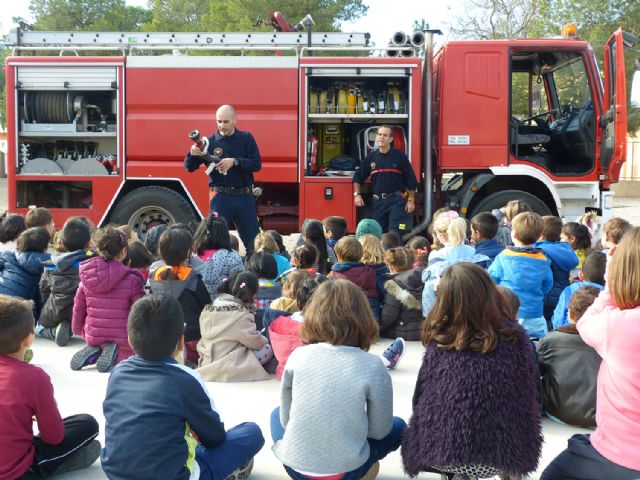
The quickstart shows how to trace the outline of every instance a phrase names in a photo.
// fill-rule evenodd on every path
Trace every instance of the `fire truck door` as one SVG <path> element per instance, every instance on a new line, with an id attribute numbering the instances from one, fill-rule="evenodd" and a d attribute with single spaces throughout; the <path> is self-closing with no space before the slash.
<path id="1" fill-rule="evenodd" d="M 627 110 L 626 81 L 625 74 L 623 34 L 622 30 L 618 29 L 609 40 L 605 46 L 605 65 L 603 119 L 601 119 L 600 125 L 605 125 L 600 157 L 602 172 L 608 175 L 604 186 L 606 187 L 618 181 L 620 169 L 626 158 L 627 130 Z"/>

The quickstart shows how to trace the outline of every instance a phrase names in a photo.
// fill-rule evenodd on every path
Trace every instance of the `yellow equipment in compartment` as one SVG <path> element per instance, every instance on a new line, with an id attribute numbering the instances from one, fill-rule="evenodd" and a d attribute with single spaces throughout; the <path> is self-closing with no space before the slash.
<path id="1" fill-rule="evenodd" d="M 343 124 L 322 124 L 319 128 L 319 148 L 318 157 L 320 166 L 328 166 L 330 161 L 336 156 L 344 153 L 344 145 Z"/>

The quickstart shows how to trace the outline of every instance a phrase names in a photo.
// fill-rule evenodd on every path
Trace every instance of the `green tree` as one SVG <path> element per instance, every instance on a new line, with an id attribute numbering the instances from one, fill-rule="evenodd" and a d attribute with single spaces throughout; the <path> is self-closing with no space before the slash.
<path id="1" fill-rule="evenodd" d="M 143 23 L 150 21 L 150 13 L 145 9 L 138 7 L 127 6 L 124 0 L 30 0 L 30 8 L 34 18 L 33 29 L 38 30 L 65 31 L 79 30 L 90 31 L 139 31 Z"/>
<path id="2" fill-rule="evenodd" d="M 536 20 L 538 9 L 538 0 L 464 0 L 464 13 L 453 21 L 451 25 L 451 32 L 454 37 L 459 38 L 488 39 L 515 38 L 526 38 Z"/>

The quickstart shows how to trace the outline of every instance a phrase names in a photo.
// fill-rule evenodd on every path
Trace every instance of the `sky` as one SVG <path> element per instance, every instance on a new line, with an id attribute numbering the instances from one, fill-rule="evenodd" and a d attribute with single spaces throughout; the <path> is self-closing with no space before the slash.
<path id="1" fill-rule="evenodd" d="M 342 30 L 346 32 L 368 32 L 372 34 L 372 39 L 378 46 L 386 45 L 393 34 L 398 31 L 411 32 L 413 21 L 425 18 L 431 28 L 441 28 L 446 35 L 446 30 L 449 19 L 461 6 L 463 0 L 363 0 L 370 7 L 367 15 L 354 23 L 344 24 Z M 11 17 L 19 16 L 30 20 L 29 0 L 2 0 L 2 5 L 0 9 L 0 35 L 6 34 L 12 27 Z M 127 5 L 132 5 L 146 7 L 148 0 L 126 0 Z M 299 19 L 287 19 L 292 22 Z"/>

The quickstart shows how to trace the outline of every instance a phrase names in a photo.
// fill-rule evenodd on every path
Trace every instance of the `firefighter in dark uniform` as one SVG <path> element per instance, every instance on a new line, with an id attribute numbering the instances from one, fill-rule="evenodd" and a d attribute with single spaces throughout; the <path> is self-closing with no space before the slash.
<path id="1" fill-rule="evenodd" d="M 417 188 L 417 180 L 407 156 L 391 146 L 392 127 L 385 125 L 378 127 L 376 141 L 378 148 L 369 154 L 355 173 L 353 178 L 354 188 L 354 202 L 356 207 L 361 207 L 365 204 L 360 193 L 362 184 L 371 176 L 373 196 L 373 218 L 381 224 L 383 232 L 395 231 L 401 235 L 411 228 L 411 214 L 415 209 L 415 192 Z"/>
<path id="2" fill-rule="evenodd" d="M 261 170 L 261 159 L 257 145 L 251 133 L 242 131 L 236 129 L 237 116 L 234 108 L 229 105 L 223 105 L 216 111 L 217 131 L 208 140 L 208 153 L 221 159 L 209 173 L 210 201 L 210 212 L 225 218 L 229 224 L 235 225 L 249 257 L 254 250 L 254 240 L 260 230 L 256 212 L 256 202 L 253 193 L 253 173 Z M 184 160 L 184 166 L 190 172 L 197 170 L 203 164 L 209 166 L 203 158 L 204 152 L 194 144 Z"/>

